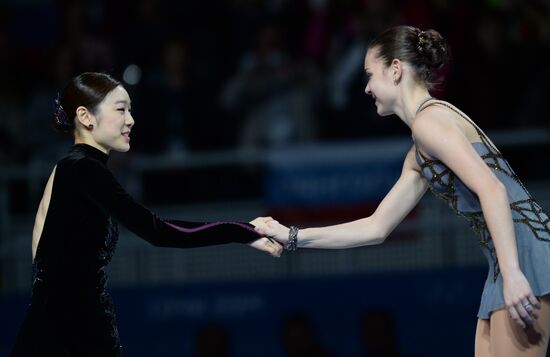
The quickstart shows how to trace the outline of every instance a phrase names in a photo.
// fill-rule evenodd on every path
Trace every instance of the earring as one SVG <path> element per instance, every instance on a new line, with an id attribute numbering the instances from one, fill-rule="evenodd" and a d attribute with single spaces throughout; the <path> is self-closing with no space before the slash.
<path id="1" fill-rule="evenodd" d="M 89 129 L 93 129 L 93 124 L 90 124 L 86 127 Z"/>

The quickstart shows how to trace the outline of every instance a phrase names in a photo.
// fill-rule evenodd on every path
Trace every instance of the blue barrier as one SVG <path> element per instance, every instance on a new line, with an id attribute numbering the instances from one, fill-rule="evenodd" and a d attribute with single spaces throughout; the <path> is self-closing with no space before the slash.
<path id="1" fill-rule="evenodd" d="M 321 344 L 335 356 L 358 356 L 362 353 L 361 332 L 362 316 L 369 311 L 385 311 L 395 324 L 395 343 L 404 356 L 440 356 L 443 350 L 448 357 L 473 355 L 474 336 L 478 304 L 485 276 L 485 268 L 429 271 L 301 280 L 280 280 L 248 282 L 195 284 L 172 286 L 111 289 L 117 309 L 120 333 L 126 356 L 188 356 L 194 354 L 196 333 L 203 327 L 215 323 L 227 332 L 231 354 L 235 356 L 284 356 L 281 327 L 287 317 L 297 312 L 309 317 Z M 0 355 L 7 356 L 28 302 L 28 295 L 14 294 L 0 297 Z"/>

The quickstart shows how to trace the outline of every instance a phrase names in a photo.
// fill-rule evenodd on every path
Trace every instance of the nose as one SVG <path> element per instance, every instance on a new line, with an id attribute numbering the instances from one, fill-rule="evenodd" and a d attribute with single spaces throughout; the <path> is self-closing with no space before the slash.
<path id="1" fill-rule="evenodd" d="M 135 124 L 135 122 L 131 113 L 128 113 L 125 124 L 130 128 Z"/>

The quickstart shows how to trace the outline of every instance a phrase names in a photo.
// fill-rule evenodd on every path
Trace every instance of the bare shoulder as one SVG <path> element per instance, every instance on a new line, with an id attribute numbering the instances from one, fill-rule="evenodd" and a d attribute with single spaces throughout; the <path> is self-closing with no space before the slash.
<path id="1" fill-rule="evenodd" d="M 411 128 L 413 135 L 418 134 L 422 134 L 425 132 L 430 132 L 434 129 L 441 129 L 451 127 L 453 126 L 456 127 L 453 113 L 452 113 L 447 109 L 443 107 L 436 105 L 431 105 L 420 112 L 416 116 L 413 123 Z"/>
<path id="2" fill-rule="evenodd" d="M 462 128 L 458 125 L 454 114 L 448 109 L 438 105 L 433 105 L 426 108 L 417 114 L 411 127 L 412 134 L 415 139 L 417 145 L 419 145 L 419 149 L 423 149 L 424 143 L 428 140 L 432 140 L 438 137 L 443 138 L 449 135 L 458 134 L 464 134 Z"/>

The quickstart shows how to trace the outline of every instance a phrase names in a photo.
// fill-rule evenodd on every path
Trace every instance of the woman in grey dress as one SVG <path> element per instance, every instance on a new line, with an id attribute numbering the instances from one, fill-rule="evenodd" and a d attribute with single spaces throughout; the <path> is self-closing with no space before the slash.
<path id="1" fill-rule="evenodd" d="M 548 216 L 531 196 L 492 142 L 472 120 L 453 105 L 430 96 L 432 71 L 441 67 L 448 57 L 448 47 L 441 35 L 433 30 L 424 31 L 408 26 L 397 26 L 385 31 L 369 44 L 363 68 L 369 80 L 364 92 L 374 98 L 378 114 L 384 116 L 395 114 L 411 129 L 414 142 L 405 158 L 401 176 L 371 216 L 339 225 L 299 230 L 294 227 L 287 228 L 274 220 L 256 229 L 261 233 L 279 240 L 289 249 L 302 248 L 316 248 L 335 249 L 380 244 L 407 215 L 428 189 L 447 202 L 456 213 L 467 219 L 478 236 L 483 252 L 489 263 L 489 272 L 484 288 L 479 309 L 475 345 L 476 356 L 516 357 L 521 356 L 546 356 L 550 326 L 550 224 Z"/>

